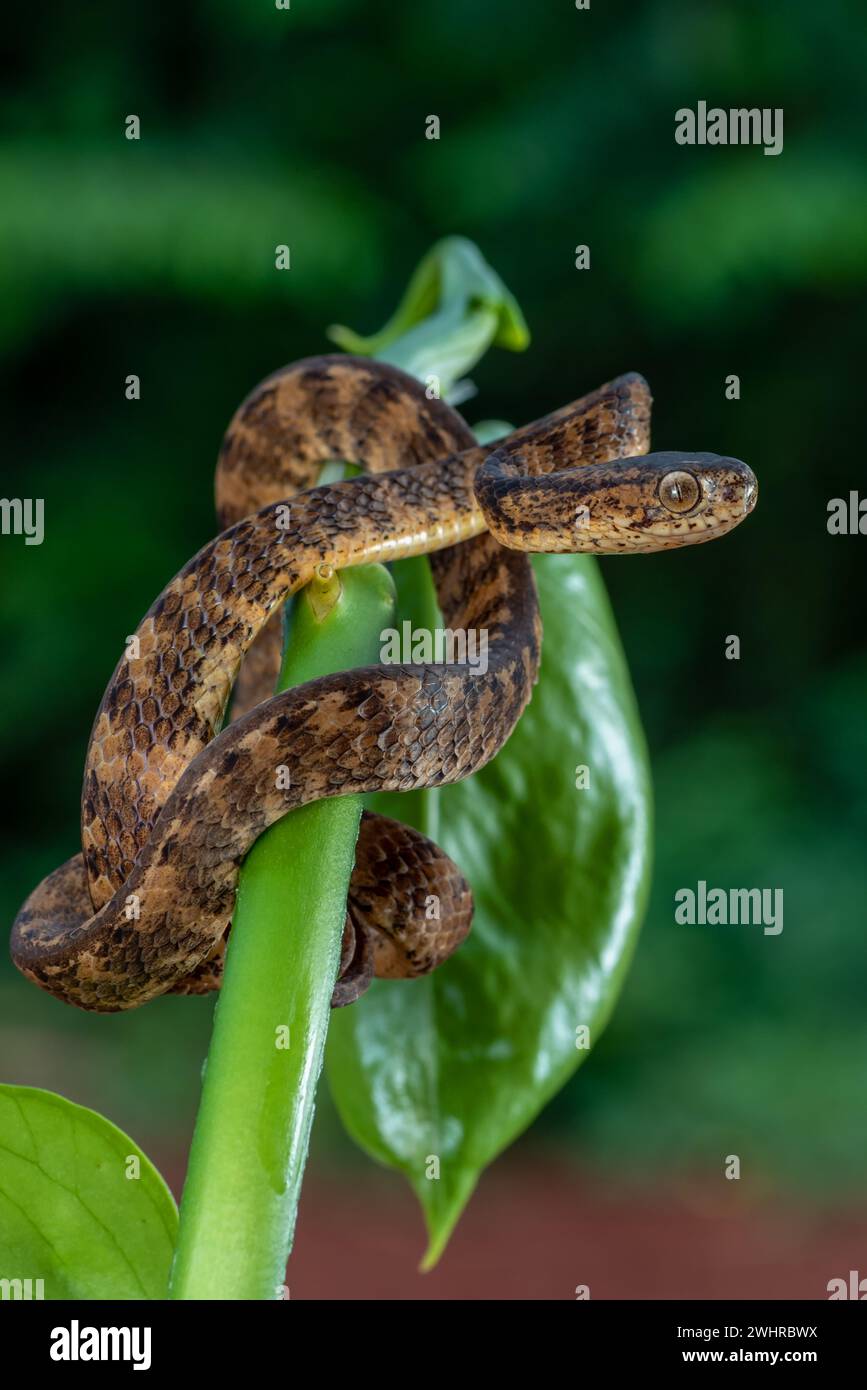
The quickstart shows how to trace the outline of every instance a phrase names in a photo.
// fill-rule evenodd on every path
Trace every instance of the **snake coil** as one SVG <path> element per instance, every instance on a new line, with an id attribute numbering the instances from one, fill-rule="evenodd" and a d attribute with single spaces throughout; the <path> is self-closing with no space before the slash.
<path id="1" fill-rule="evenodd" d="M 756 503 L 756 480 L 745 463 L 709 454 L 648 453 L 651 397 L 642 377 L 628 374 L 485 449 L 457 413 L 395 367 L 342 355 L 300 360 L 261 383 L 235 413 L 223 442 L 215 478 L 220 534 L 191 559 L 155 600 L 116 667 L 97 711 L 86 759 L 82 801 L 82 852 L 55 870 L 28 897 L 12 926 L 12 959 L 25 976 L 66 1002 L 104 1013 L 131 1008 L 166 992 L 200 992 L 219 987 L 240 862 L 257 836 L 291 809 L 326 796 L 446 785 L 473 774 L 502 748 L 530 698 L 539 665 L 541 625 L 528 551 L 650 552 L 714 539 L 739 523 Z M 338 568 L 429 553 L 445 626 L 487 633 L 488 664 L 378 665 L 327 676 L 269 698 L 279 666 L 278 609 L 325 564 Z M 357 850 L 335 1004 L 352 1002 L 375 974 L 394 978 L 425 974 L 449 955 L 467 934 L 472 914 L 471 890 L 455 865 L 423 835 L 392 820 L 364 814 Z M 323 462 L 338 459 L 362 466 L 362 477 L 315 487 Z M 423 902 L 433 892 L 441 899 L 440 921 L 427 921 Z M 274 769 L 287 765 L 289 786 L 277 788 Z M 233 722 L 220 728 L 234 686 Z"/>

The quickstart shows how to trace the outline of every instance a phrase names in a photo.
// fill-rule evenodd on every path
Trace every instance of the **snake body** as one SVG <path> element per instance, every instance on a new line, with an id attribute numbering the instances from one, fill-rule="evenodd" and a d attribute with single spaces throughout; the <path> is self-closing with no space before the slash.
<path id="1" fill-rule="evenodd" d="M 642 552 L 707 541 L 733 528 L 755 505 L 756 480 L 743 462 L 707 454 L 649 454 L 650 392 L 641 376 L 630 374 L 488 447 L 479 446 L 461 416 L 395 367 L 337 355 L 305 359 L 266 379 L 242 404 L 227 430 L 216 471 L 220 534 L 187 563 L 150 608 L 115 670 L 97 712 L 87 754 L 82 799 L 82 852 L 48 876 L 29 896 L 12 927 L 12 958 L 26 976 L 64 1001 L 99 1012 L 132 1008 L 166 992 L 197 992 L 218 986 L 241 860 L 258 835 L 293 808 L 327 796 L 448 785 L 477 771 L 503 746 L 531 696 L 540 661 L 541 625 L 528 551 Z M 488 633 L 487 670 L 458 664 L 380 665 L 327 676 L 269 698 L 280 654 L 274 617 L 285 600 L 323 570 L 429 553 L 445 626 Z M 375 974 L 408 977 L 433 969 L 465 937 L 473 910 L 469 887 L 452 862 L 421 834 L 386 818 L 364 815 L 358 845 L 334 1004 L 350 1002 Z M 321 465 L 328 460 L 352 461 L 365 471 L 358 478 L 316 487 Z M 441 899 L 440 920 L 429 922 L 421 908 L 430 892 Z M 233 721 L 220 730 L 237 676 Z M 289 768 L 288 786 L 276 786 L 277 767 Z"/>

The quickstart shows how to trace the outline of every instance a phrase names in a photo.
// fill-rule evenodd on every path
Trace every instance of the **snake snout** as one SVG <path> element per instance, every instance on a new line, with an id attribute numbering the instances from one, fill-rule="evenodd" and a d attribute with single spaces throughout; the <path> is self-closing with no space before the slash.
<path id="1" fill-rule="evenodd" d="M 721 459 L 719 469 L 722 497 L 739 521 L 750 514 L 755 507 L 758 495 L 758 483 L 755 475 L 750 467 L 742 461 L 734 458 Z"/>
<path id="2" fill-rule="evenodd" d="M 758 483 L 756 477 L 746 465 L 742 465 L 748 475 L 744 483 L 743 496 L 744 515 L 748 515 L 754 508 L 756 504 L 758 496 Z"/>

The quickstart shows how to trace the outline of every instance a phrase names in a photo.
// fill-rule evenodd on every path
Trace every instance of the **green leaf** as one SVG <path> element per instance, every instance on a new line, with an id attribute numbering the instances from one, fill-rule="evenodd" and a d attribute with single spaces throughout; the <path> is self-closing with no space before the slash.
<path id="1" fill-rule="evenodd" d="M 471 241 L 461 237 L 449 237 L 436 244 L 415 269 L 400 305 L 381 332 L 365 337 L 342 325 L 331 325 L 327 335 L 344 350 L 361 355 L 374 355 L 424 380 L 431 374 L 439 377 L 441 395 L 446 396 L 454 389 L 459 377 L 473 366 L 491 345 L 519 352 L 529 344 L 529 332 L 517 301 Z"/>
<path id="2" fill-rule="evenodd" d="M 514 427 L 507 422 L 496 419 L 488 419 L 476 423 L 472 428 L 476 438 L 480 444 L 491 444 L 503 438 L 513 431 Z"/>
<path id="3" fill-rule="evenodd" d="M 102 1116 L 48 1091 L 3 1084 L 0 1088 L 0 1279 L 43 1280 L 45 1299 L 107 1299 L 136 1300 L 165 1298 L 178 1221 L 174 1200 L 160 1174 L 132 1140 Z M 134 1169 L 129 1160 L 138 1159 L 139 1176 L 128 1176 Z"/>
<path id="4" fill-rule="evenodd" d="M 369 1153 L 406 1174 L 422 1202 L 430 1236 L 428 1266 L 439 1256 L 484 1167 L 522 1131 L 587 1054 L 576 1047 L 576 1028 L 587 1025 L 594 1044 L 616 998 L 644 911 L 650 862 L 650 790 L 645 748 L 619 640 L 595 562 L 588 556 L 535 558 L 545 629 L 541 685 L 508 746 L 484 772 L 454 788 L 371 798 L 372 808 L 414 824 L 444 845 L 475 888 L 476 914 L 470 942 L 434 977 L 408 985 L 378 982 L 361 1002 L 333 1020 L 327 1056 L 329 1082 L 347 1128 Z M 451 237 L 422 261 L 397 312 L 378 336 L 364 340 L 344 329 L 331 331 L 339 345 L 356 352 L 370 352 L 422 377 L 434 372 L 445 395 L 491 343 L 520 349 L 530 340 L 518 308 L 471 242 Z M 395 565 L 399 614 L 420 628 L 441 622 L 425 559 Z M 488 443 L 511 429 L 501 420 L 478 425 L 479 440 Z M 591 787 L 576 790 L 574 767 L 580 762 L 591 766 Z"/>
<path id="5" fill-rule="evenodd" d="M 434 1264 L 484 1168 L 523 1130 L 589 1054 L 576 1046 L 578 1027 L 585 1025 L 594 1046 L 613 1007 L 635 944 L 647 897 L 651 838 L 650 782 L 645 747 L 627 669 L 596 562 L 589 556 L 534 556 L 545 630 L 540 684 L 507 747 L 479 775 L 441 791 L 439 841 L 470 879 L 477 907 L 468 943 L 433 976 L 412 983 L 377 981 L 363 1000 L 332 1019 L 327 1075 L 346 1128 L 369 1153 L 404 1172 L 422 1203 L 430 1237 L 426 1266 Z M 576 789 L 577 765 L 590 767 L 589 787 Z"/>

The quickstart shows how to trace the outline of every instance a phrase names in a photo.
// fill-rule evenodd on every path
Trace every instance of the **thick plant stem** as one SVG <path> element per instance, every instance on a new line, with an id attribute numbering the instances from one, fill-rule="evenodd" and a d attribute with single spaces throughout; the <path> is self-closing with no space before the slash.
<path id="1" fill-rule="evenodd" d="M 339 956 L 362 803 L 361 796 L 324 800 L 294 811 L 262 836 L 248 855 L 241 873 L 223 984 L 217 1007 L 180 1215 L 180 1230 L 170 1289 L 172 1299 L 273 1299 L 285 1296 L 284 1272 L 292 1241 Z M 379 660 L 381 630 L 394 622 L 394 587 L 388 572 L 378 565 L 314 581 L 296 600 L 278 690 L 322 675 Z"/>
<path id="2" fill-rule="evenodd" d="M 392 569 L 396 587 L 399 622 L 410 621 L 413 629 L 433 632 L 442 625 L 442 620 L 428 558 L 422 555 L 398 562 Z M 413 791 L 375 793 L 370 799 L 370 809 L 380 814 L 389 816 L 414 827 L 436 842 L 439 826 L 439 794 L 436 788 L 421 788 Z"/>

